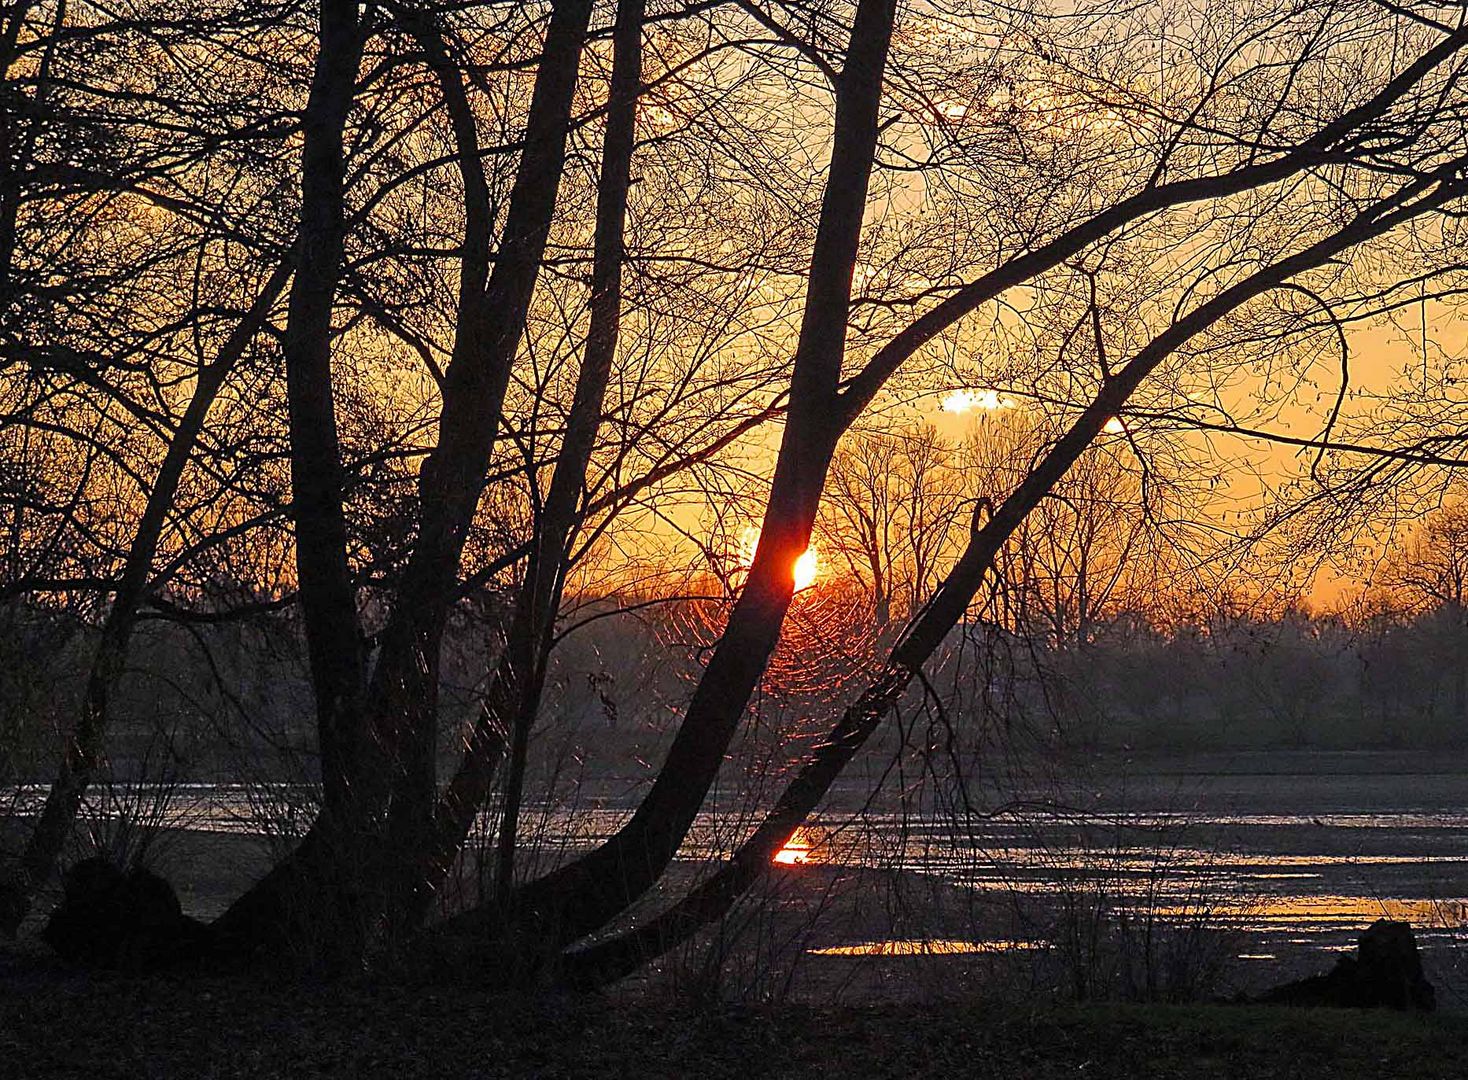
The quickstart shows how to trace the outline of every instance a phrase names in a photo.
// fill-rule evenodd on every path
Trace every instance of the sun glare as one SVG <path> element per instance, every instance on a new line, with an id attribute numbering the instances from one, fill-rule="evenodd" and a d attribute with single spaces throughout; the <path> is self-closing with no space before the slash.
<path id="1" fill-rule="evenodd" d="M 1120 417 L 1114 416 L 1107 420 L 1103 428 L 1103 432 L 1110 434 L 1121 434 L 1125 432 L 1125 427 Z"/>
<path id="2" fill-rule="evenodd" d="M 794 587 L 796 591 L 801 591 L 810 587 L 814 584 L 818 573 L 818 557 L 814 548 L 810 547 L 796 559 L 793 568 Z"/>
<path id="3" fill-rule="evenodd" d="M 792 574 L 795 591 L 799 592 L 814 585 L 819 574 L 820 565 L 817 550 L 814 545 L 810 545 L 793 563 Z M 760 535 L 759 528 L 751 526 L 744 529 L 740 535 L 739 551 L 740 567 L 746 571 L 752 566 Z"/>
<path id="4" fill-rule="evenodd" d="M 978 390 L 968 389 L 957 389 L 945 394 L 940 403 L 942 411 L 953 413 L 964 413 L 974 409 L 991 410 L 1009 409 L 1014 407 L 1014 401 L 991 389 Z"/>

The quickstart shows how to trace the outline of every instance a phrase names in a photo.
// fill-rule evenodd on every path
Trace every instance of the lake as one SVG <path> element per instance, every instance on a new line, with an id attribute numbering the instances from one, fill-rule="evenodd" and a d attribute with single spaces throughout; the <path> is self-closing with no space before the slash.
<path id="1" fill-rule="evenodd" d="M 1174 925 L 1205 923 L 1234 930 L 1234 959 L 1275 972 L 1319 970 L 1376 917 L 1412 922 L 1430 974 L 1454 968 L 1468 932 L 1468 771 L 1461 760 L 1422 753 L 1215 754 L 1142 761 L 1106 760 L 1063 781 L 1023 781 L 991 786 L 978 812 L 899 812 L 891 800 L 862 810 L 863 786 L 849 781 L 782 855 L 774 877 L 835 869 L 855 874 L 867 868 L 935 884 L 940 912 L 932 919 L 908 918 L 906 936 L 896 937 L 891 925 L 870 920 L 822 925 L 810 936 L 809 951 L 820 956 L 974 953 L 1056 947 L 1056 911 L 1096 910 Z M 310 822 L 310 792 L 285 785 L 177 785 L 159 811 L 169 825 L 203 833 L 285 837 Z M 628 799 L 587 797 L 575 812 L 547 806 L 530 807 L 524 829 L 532 847 L 523 865 L 531 872 L 593 845 L 613 831 L 630 810 Z M 701 815 L 683 853 L 688 866 L 727 854 L 747 826 L 747 814 Z M 182 881 L 185 902 L 198 895 L 195 914 L 212 915 L 222 893 Z M 121 802 L 144 808 L 160 803 L 157 788 L 120 789 Z M 22 812 L 37 805 L 44 788 L 11 792 Z"/>

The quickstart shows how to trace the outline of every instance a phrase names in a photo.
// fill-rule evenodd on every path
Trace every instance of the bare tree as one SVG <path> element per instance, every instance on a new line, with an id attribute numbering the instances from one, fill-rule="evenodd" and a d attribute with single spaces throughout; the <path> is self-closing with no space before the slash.
<path id="1" fill-rule="evenodd" d="M 839 448 L 833 459 L 820 526 L 820 545 L 826 559 L 840 559 L 873 597 L 878 632 L 886 628 L 895 612 L 904 620 L 913 613 L 939 577 L 951 547 L 953 529 L 961 513 L 966 487 L 953 459 L 953 451 L 930 426 L 914 430 L 856 435 Z"/>
<path id="2" fill-rule="evenodd" d="M 591 0 L 479 13 L 322 0 L 298 154 L 284 171 L 300 198 L 290 227 L 293 273 L 280 343 L 289 426 L 272 462 L 287 464 L 289 512 L 320 746 L 323 811 L 301 846 L 233 905 L 211 931 L 221 961 L 294 958 L 340 969 L 390 943 L 439 946 L 511 983 L 567 964 L 577 979 L 612 978 L 718 917 L 758 875 L 954 629 L 1005 552 L 1118 416 L 1197 370 L 1200 380 L 1266 348 L 1281 292 L 1330 297 L 1364 290 L 1338 270 L 1361 247 L 1387 281 L 1403 276 L 1389 242 L 1455 208 L 1465 191 L 1459 78 L 1468 27 L 1439 12 L 1329 5 L 1239 18 L 1179 57 L 1166 45 L 1156 62 L 1188 72 L 1196 93 L 1179 103 L 1129 56 L 1154 28 L 1146 11 L 1100 9 L 1049 25 L 984 7 L 942 17 L 866 0 L 797 22 L 783 6 L 676 10 L 653 19 L 625 0 L 611 21 L 609 69 Z M 901 510 L 905 569 L 893 574 L 894 490 L 872 473 L 843 494 L 873 588 L 887 598 L 905 577 L 910 618 L 885 661 L 727 866 L 628 935 L 574 951 L 649 893 L 679 852 L 727 757 L 794 604 L 793 564 L 811 542 L 826 489 L 866 453 L 858 443 L 837 464 L 841 439 L 906 375 L 930 369 L 960 347 L 1026 370 L 1056 406 L 1056 429 L 1000 498 L 970 499 L 961 552 L 945 564 L 942 535 L 958 504 L 946 493 L 932 522 L 922 499 Z M 645 798 L 604 844 L 524 883 L 515 851 L 526 758 L 568 578 L 579 558 L 638 509 L 675 518 L 657 503 L 687 470 L 736 471 L 735 443 L 772 416 L 784 420 L 778 454 L 744 458 L 765 496 L 754 558 Z M 452 780 L 438 781 L 444 636 L 463 595 L 522 564 L 508 630 Z M 494 895 L 414 938 L 509 750 Z M 1045 595 L 1055 634 L 1086 636 L 1125 559 L 1097 571 L 1101 536 L 1076 512 L 1053 519 L 1075 542 L 1054 546 L 1050 585 L 1082 550 L 1085 596 Z M 368 389 L 383 353 L 414 358 L 390 423 Z M 454 186 L 458 213 L 419 214 L 403 196 L 430 175 Z M 741 254 L 707 204 L 717 197 L 753 236 L 778 233 L 782 242 Z M 364 518 L 400 520 L 368 568 L 359 556 Z M 911 455 L 908 497 L 934 475 L 940 447 L 930 440 Z M 514 533 L 495 508 L 520 503 L 530 531 L 505 551 L 486 538 Z M 688 132 L 714 133 L 715 159 L 669 151 Z M 700 310 L 720 290 L 737 301 L 738 341 L 721 336 L 728 312 Z M 901 215 L 928 187 L 934 214 Z M 213 538 L 262 525 L 212 520 Z M 1360 72 L 1347 86 L 1330 76 L 1347 62 Z M 589 131 L 602 132 L 600 153 L 582 151 Z"/>

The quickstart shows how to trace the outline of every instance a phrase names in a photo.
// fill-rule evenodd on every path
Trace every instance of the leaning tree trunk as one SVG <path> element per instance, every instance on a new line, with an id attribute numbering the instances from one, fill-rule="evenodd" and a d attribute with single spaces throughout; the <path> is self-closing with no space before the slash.
<path id="1" fill-rule="evenodd" d="M 65 743 L 61 765 L 11 880 L 0 883 L 0 931 L 13 937 L 28 910 L 36 890 L 49 879 L 73 826 L 78 810 L 102 758 L 110 692 L 123 669 L 140 605 L 146 597 L 157 548 L 180 481 L 212 405 L 226 379 L 266 320 L 292 271 L 293 259 L 288 257 L 281 262 L 244 318 L 222 345 L 214 361 L 199 371 L 192 395 L 151 488 L 131 544 L 89 670 L 80 716 Z"/>
<path id="2" fill-rule="evenodd" d="M 808 545 L 822 487 L 840 430 L 833 424 L 847 330 L 847 314 L 877 136 L 878 109 L 895 5 L 893 0 L 862 0 L 855 16 L 847 62 L 838 86 L 833 153 L 812 257 L 804 314 L 793 370 L 789 414 L 756 553 L 747 580 L 652 789 L 627 824 L 596 851 L 512 893 L 505 904 L 487 904 L 448 921 L 444 931 L 459 941 L 474 935 L 495 951 L 518 953 L 512 963 L 532 968 L 568 943 L 600 927 L 629 906 L 658 880 L 683 840 L 718 771 L 749 698 L 775 646 L 793 594 L 793 565 Z"/>
<path id="3" fill-rule="evenodd" d="M 1124 369 L 1106 379 L 1097 395 L 1068 430 L 981 528 L 976 528 L 955 567 L 897 643 L 880 673 L 862 692 L 784 790 L 773 809 L 727 863 L 681 901 L 627 933 L 564 957 L 564 978 L 581 986 L 599 985 L 624 976 L 726 914 L 736 900 L 766 872 L 776 852 L 818 804 L 847 763 L 877 729 L 882 718 L 897 705 L 909 684 L 961 619 L 1001 549 L 1149 375 L 1187 341 L 1245 303 L 1358 244 L 1465 193 L 1468 184 L 1449 184 L 1407 207 L 1394 207 L 1389 199 L 1307 249 L 1262 268 L 1184 316 L 1137 353 Z"/>
<path id="4" fill-rule="evenodd" d="M 511 894 L 507 908 L 489 904 L 451 920 L 446 933 L 478 935 L 523 952 L 527 940 L 541 956 L 603 926 L 647 891 L 671 861 L 713 780 L 750 695 L 774 647 L 792 594 L 791 564 L 805 547 L 834 444 L 907 357 L 997 294 L 1057 265 L 1122 226 L 1166 207 L 1222 197 L 1277 182 L 1331 157 L 1362 128 L 1384 115 L 1468 41 L 1468 25 L 1446 35 L 1365 102 L 1345 112 L 1272 161 L 1247 163 L 1228 173 L 1148 186 L 1031 252 L 1014 259 L 955 292 L 900 332 L 837 391 L 845 337 L 845 321 L 868 176 L 875 146 L 877 106 L 893 14 L 888 4 L 871 0 L 858 5 L 846 67 L 839 82 L 835 136 L 792 383 L 790 411 L 753 567 L 651 791 L 626 825 L 602 847 Z"/>

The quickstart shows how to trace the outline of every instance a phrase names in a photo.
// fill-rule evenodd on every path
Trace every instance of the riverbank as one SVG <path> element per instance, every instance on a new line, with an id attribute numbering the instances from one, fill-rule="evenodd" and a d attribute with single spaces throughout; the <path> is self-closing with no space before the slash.
<path id="1" fill-rule="evenodd" d="M 774 1077 L 984 1077 L 988 1080 L 1051 1080 L 1058 1077 L 1218 1080 L 1330 1077 L 1334 1080 L 1430 1080 L 1468 1075 L 1468 1017 L 1235 1007 L 1070 1006 L 1033 1009 L 985 1002 L 857 1007 L 693 1007 L 614 996 L 525 1002 L 457 989 L 340 984 L 322 987 L 267 985 L 240 980 L 139 978 L 75 973 L 37 960 L 0 971 L 0 1078 L 7 1080 L 166 1078 L 390 1077 L 447 1080 L 457 1077 L 575 1078 Z"/>

